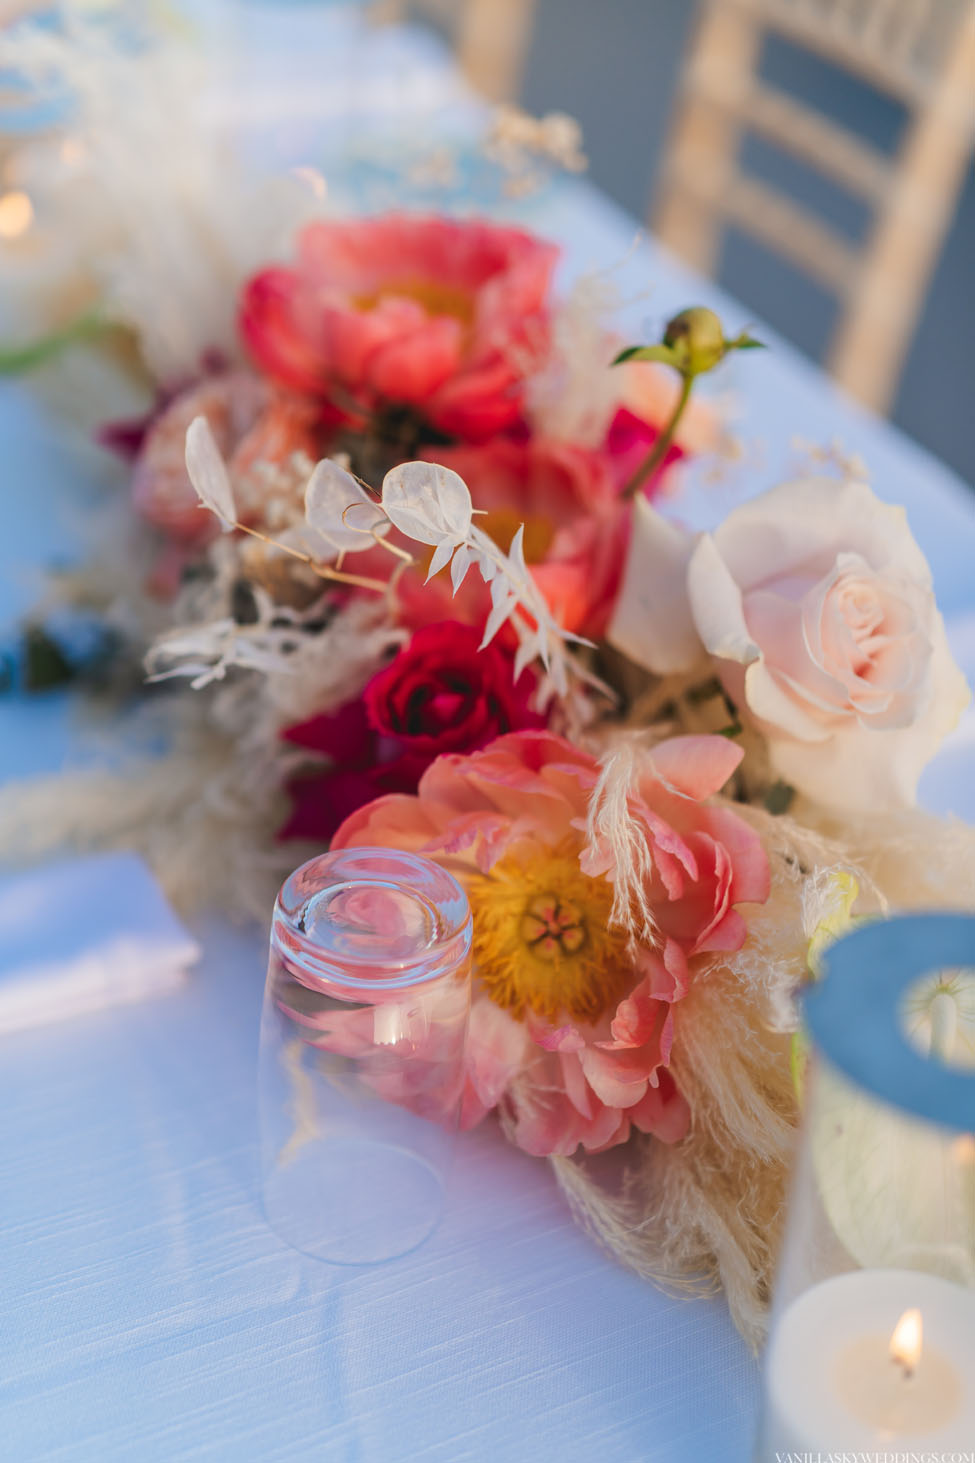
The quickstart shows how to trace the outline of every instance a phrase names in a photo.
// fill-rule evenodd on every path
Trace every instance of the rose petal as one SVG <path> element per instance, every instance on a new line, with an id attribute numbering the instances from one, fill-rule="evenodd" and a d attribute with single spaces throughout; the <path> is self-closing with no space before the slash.
<path id="1" fill-rule="evenodd" d="M 693 536 L 666 519 L 642 497 L 634 502 L 630 545 L 621 589 L 607 631 L 609 642 L 640 665 L 661 675 L 689 670 L 702 656 L 701 638 L 693 620 L 687 589 L 687 571 L 695 541 Z"/>
<path id="2" fill-rule="evenodd" d="M 758 659 L 761 652 L 749 633 L 744 614 L 741 590 L 721 556 L 712 536 L 704 534 L 695 547 L 688 564 L 687 585 L 692 614 L 697 631 L 707 651 L 717 658 L 748 665 Z"/>

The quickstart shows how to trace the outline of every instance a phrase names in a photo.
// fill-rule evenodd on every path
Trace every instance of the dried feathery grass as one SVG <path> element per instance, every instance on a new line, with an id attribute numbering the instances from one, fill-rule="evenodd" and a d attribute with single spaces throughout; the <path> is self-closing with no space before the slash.
<path id="1" fill-rule="evenodd" d="M 286 813 L 285 782 L 307 759 L 306 753 L 280 740 L 282 727 L 343 702 L 359 690 L 398 639 L 376 604 L 356 603 L 318 636 L 304 636 L 295 652 L 267 675 L 236 674 L 214 689 L 168 699 L 126 726 L 127 753 L 120 759 L 117 745 L 100 749 L 102 765 L 37 778 L 0 788 L 0 864 L 24 865 L 67 851 L 88 852 L 124 847 L 145 856 L 175 906 L 186 914 L 207 908 L 235 917 L 268 917 L 278 884 L 294 866 L 321 849 L 275 839 Z M 163 739 L 168 749 L 163 756 L 140 755 L 134 748 Z"/>
<path id="2" fill-rule="evenodd" d="M 155 759 L 136 759 L 118 769 L 93 768 L 15 783 L 0 789 L 0 862 L 21 865 L 68 851 L 85 853 L 125 847 L 141 854 L 153 869 L 171 902 L 184 914 L 215 908 L 235 918 L 267 918 L 280 881 L 298 860 L 294 846 L 275 846 L 274 833 L 283 816 L 279 794 L 258 793 L 241 775 L 231 747 L 223 736 L 203 735 L 194 743 Z"/>
<path id="3" fill-rule="evenodd" d="M 784 994 L 799 984 L 806 964 L 801 912 L 803 878 L 795 861 L 772 855 L 772 892 L 766 905 L 748 908 L 749 938 L 743 951 L 698 959 L 687 995 L 673 1007 L 675 1027 L 671 1071 L 692 1112 L 692 1128 L 685 1140 L 672 1146 L 641 1135 L 631 1143 L 631 1160 L 622 1194 L 608 1196 L 583 1161 L 555 1160 L 556 1174 L 578 1219 L 623 1264 L 666 1288 L 703 1295 L 723 1286 L 736 1324 L 753 1346 L 761 1339 L 797 1117 L 788 1059 L 789 1035 L 780 1030 Z"/>
<path id="4" fill-rule="evenodd" d="M 263 179 L 243 165 L 207 110 L 214 77 L 200 48 L 176 33 L 151 34 L 151 45 L 120 44 L 109 28 L 71 10 L 59 30 L 27 24 L 0 33 L 0 65 L 26 79 L 39 95 L 72 98 L 66 136 L 25 142 L 9 161 L 9 173 L 32 197 L 51 234 L 71 243 L 64 251 L 63 281 L 52 281 L 52 294 L 99 300 L 107 316 L 135 332 L 143 359 L 157 379 L 172 380 L 197 371 L 203 353 L 217 349 L 232 359 L 238 351 L 235 322 L 237 288 L 249 273 L 280 250 L 302 221 L 320 209 L 313 195 L 298 177 Z M 19 320 L 19 332 L 27 339 L 65 322 Z"/>
<path id="5" fill-rule="evenodd" d="M 606 326 L 606 318 L 620 307 L 619 294 L 612 281 L 612 270 L 591 272 L 579 278 L 553 313 L 552 344 L 547 363 L 531 372 L 526 387 L 527 407 L 536 432 L 549 438 L 595 448 L 604 438 L 611 419 L 618 406 L 623 385 L 622 376 L 607 369 L 620 345 L 617 338 Z"/>
<path id="6" fill-rule="evenodd" d="M 795 995 L 804 977 L 808 939 L 829 898 L 827 876 L 841 870 L 854 875 L 860 888 L 857 913 L 914 907 L 975 907 L 975 828 L 915 811 L 841 826 L 823 821 L 815 828 L 736 803 L 734 810 L 761 833 L 772 868 L 771 896 L 765 905 L 746 908 L 749 936 L 741 951 L 696 961 L 690 990 L 674 1008 L 675 1030 L 671 1070 L 693 1113 L 690 1135 L 673 1146 L 640 1135 L 630 1145 L 631 1158 L 622 1192 L 608 1193 L 587 1161 L 553 1159 L 556 1176 L 581 1224 L 623 1264 L 662 1286 L 701 1295 L 722 1286 L 738 1329 L 755 1348 L 765 1335 L 766 1311 L 784 1215 L 786 1185 L 795 1137 L 797 1106 L 788 1062 L 790 1033 L 796 1024 Z"/>
<path id="7" fill-rule="evenodd" d="M 822 830 L 826 836 L 838 838 L 895 909 L 975 908 L 975 828 L 953 817 L 946 818 L 915 809 L 869 818 L 855 818 L 842 823 L 805 807 L 801 809 L 803 820 Z"/>
<path id="8" fill-rule="evenodd" d="M 603 759 L 601 773 L 590 798 L 587 819 L 587 854 L 613 870 L 614 895 L 609 922 L 627 930 L 634 939 L 655 943 L 656 927 L 648 892 L 653 871 L 653 860 L 645 829 L 631 811 L 629 799 L 636 792 L 640 776 L 647 771 L 647 753 L 633 738 L 623 738 L 614 743 Z"/>

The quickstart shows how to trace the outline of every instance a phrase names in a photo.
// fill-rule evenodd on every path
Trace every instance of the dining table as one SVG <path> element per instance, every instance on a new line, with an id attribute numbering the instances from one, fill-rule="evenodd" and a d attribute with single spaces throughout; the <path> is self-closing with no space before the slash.
<path id="1" fill-rule="evenodd" d="M 268 1227 L 261 1206 L 256 1122 L 256 1058 L 267 953 L 267 927 L 230 924 L 214 913 L 192 923 L 203 957 L 186 982 L 154 998 L 0 1036 L 0 1452 L 9 1463 L 164 1463 L 200 1459 L 250 1463 L 745 1463 L 751 1456 L 761 1388 L 759 1361 L 736 1330 L 722 1297 L 662 1290 L 622 1268 L 575 1224 L 549 1165 L 511 1147 L 491 1120 L 460 1138 L 441 1225 L 416 1252 L 374 1267 L 334 1266 L 298 1254 Z M 663 510 L 698 529 L 715 525 L 733 505 L 808 467 L 809 443 L 858 459 L 879 497 L 902 507 L 928 560 L 955 653 L 970 679 L 975 671 L 975 495 L 950 471 L 884 421 L 860 408 L 739 302 L 687 269 L 587 179 L 548 176 L 532 194 L 503 201 L 499 212 L 561 245 L 559 290 L 596 271 L 613 287 L 623 337 L 655 340 L 668 316 L 691 303 L 715 307 L 731 333 L 748 326 L 768 347 L 730 359 L 713 378 L 714 399 L 738 445 L 733 459 L 690 467 Z M 44 570 L 84 554 L 87 523 L 119 501 L 119 471 L 22 380 L 0 385 L 0 636 L 12 647 L 18 622 L 42 593 Z M 112 726 L 87 715 L 70 689 L 30 695 L 11 688 L 0 699 L 0 775 L 4 782 L 97 763 L 111 742 Z M 935 811 L 975 818 L 975 722 L 968 712 L 922 780 L 922 801 Z M 450 74 L 447 51 L 405 28 L 383 37 L 393 75 Z"/>

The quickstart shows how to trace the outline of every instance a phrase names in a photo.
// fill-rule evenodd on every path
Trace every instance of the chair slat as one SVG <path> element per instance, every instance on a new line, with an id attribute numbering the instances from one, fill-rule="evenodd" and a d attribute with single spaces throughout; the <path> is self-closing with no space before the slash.
<path id="1" fill-rule="evenodd" d="M 937 255 L 951 219 L 975 136 L 975 5 L 972 0 L 704 0 L 661 181 L 653 224 L 664 242 L 701 270 L 714 273 L 724 228 L 731 224 L 788 260 L 839 298 L 842 309 L 828 361 L 831 372 L 856 396 L 879 411 L 888 408 Z M 763 43 L 772 32 L 870 82 L 906 105 L 909 118 L 897 156 L 890 158 L 762 80 L 758 74 Z M 771 186 L 741 174 L 741 139 L 751 129 L 873 205 L 873 226 L 866 243 L 853 245 Z"/>
<path id="2" fill-rule="evenodd" d="M 908 105 L 917 105 L 924 101 L 930 90 L 930 78 L 896 58 L 892 61 L 878 52 L 866 50 L 848 27 L 828 24 L 828 18 L 813 15 L 808 6 L 794 7 L 768 0 L 722 0 L 726 4 L 741 8 L 754 16 L 789 41 L 856 75 Z"/>
<path id="3" fill-rule="evenodd" d="M 800 205 L 782 196 L 755 178 L 738 177 L 717 206 L 726 219 L 794 264 L 806 274 L 840 297 L 844 297 L 854 287 L 859 275 L 860 263 L 857 250 Z"/>
<path id="4" fill-rule="evenodd" d="M 828 361 L 832 374 L 854 394 L 878 410 L 885 410 L 893 398 L 900 367 L 924 300 L 925 289 L 951 220 L 975 136 L 975 108 L 971 105 L 975 80 L 975 12 L 969 12 L 931 106 L 917 114 L 904 142 L 890 193 L 877 217 L 873 235 L 865 251 L 861 281 L 852 306 L 842 321 Z"/>
<path id="5" fill-rule="evenodd" d="M 817 112 L 767 84 L 756 80 L 742 100 L 738 110 L 746 127 L 787 151 L 802 159 L 852 192 L 875 203 L 883 198 L 890 184 L 892 173 L 890 161 L 882 153 Z"/>

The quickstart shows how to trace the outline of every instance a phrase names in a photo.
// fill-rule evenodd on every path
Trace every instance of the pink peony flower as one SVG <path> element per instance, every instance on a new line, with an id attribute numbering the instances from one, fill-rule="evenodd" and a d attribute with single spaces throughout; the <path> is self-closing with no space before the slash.
<path id="1" fill-rule="evenodd" d="M 651 768 L 628 798 L 629 814 L 650 859 L 646 893 L 659 930 L 658 944 L 631 950 L 626 932 L 611 923 L 616 867 L 610 847 L 586 845 L 587 807 L 601 769 L 592 756 L 551 733 L 526 731 L 502 737 L 477 754 L 442 756 L 423 775 L 416 796 L 385 796 L 349 817 L 338 831 L 332 846 L 383 845 L 404 848 L 444 860 L 466 886 L 473 910 L 478 991 L 472 1015 L 463 1121 L 468 1127 L 499 1105 L 519 1146 L 536 1155 L 602 1150 L 625 1140 L 633 1127 L 673 1142 L 685 1134 L 690 1114 L 668 1068 L 673 1037 L 672 1008 L 693 977 L 693 959 L 706 952 L 738 949 L 747 931 L 737 905 L 768 897 L 768 864 L 758 836 L 730 810 L 702 801 L 722 786 L 741 759 L 741 749 L 721 737 L 680 737 L 655 747 Z"/>
<path id="2" fill-rule="evenodd" d="M 308 224 L 299 237 L 296 265 L 268 267 L 250 280 L 242 298 L 239 328 L 259 367 L 284 387 L 315 398 L 328 398 L 337 387 L 365 407 L 393 403 L 412 407 L 438 431 L 470 441 L 485 441 L 515 422 L 521 413 L 520 384 L 531 359 L 546 338 L 546 302 L 557 250 L 527 233 L 478 221 L 392 214 L 379 218 Z"/>

